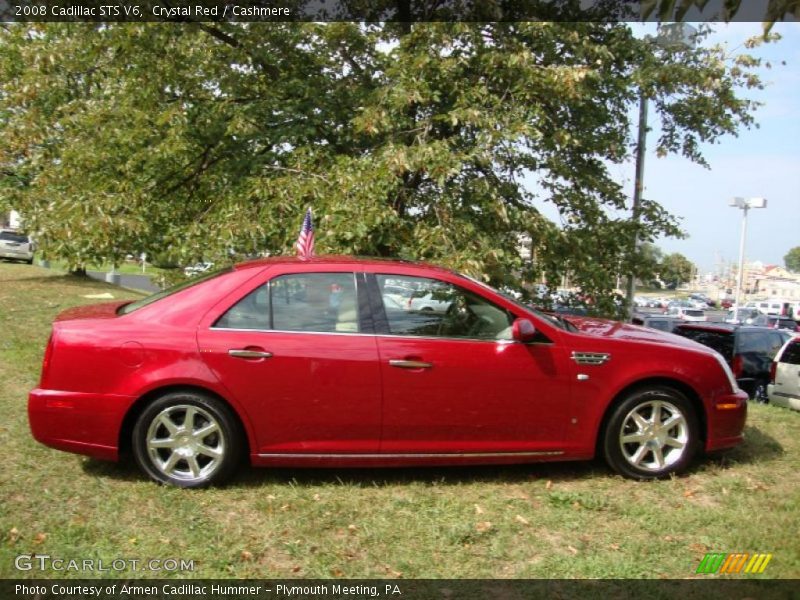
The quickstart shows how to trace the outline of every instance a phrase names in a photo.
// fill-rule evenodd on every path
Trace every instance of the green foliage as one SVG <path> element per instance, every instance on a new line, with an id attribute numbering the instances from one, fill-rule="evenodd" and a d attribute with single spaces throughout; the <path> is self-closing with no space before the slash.
<path id="1" fill-rule="evenodd" d="M 676 287 L 684 283 L 691 281 L 693 275 L 696 271 L 696 266 L 680 253 L 672 253 L 663 257 L 660 263 L 659 268 L 661 280 L 665 282 L 670 287 Z"/>
<path id="2" fill-rule="evenodd" d="M 317 215 L 317 252 L 406 257 L 442 263 L 496 284 L 516 287 L 543 277 L 557 282 L 564 273 L 603 309 L 611 309 L 616 274 L 633 271 L 643 280 L 652 276 L 653 264 L 629 253 L 634 235 L 645 242 L 680 233 L 676 220 L 655 201 L 643 201 L 639 226 L 627 219 L 626 192 L 610 177 L 609 166 L 626 161 L 633 146 L 628 112 L 643 88 L 663 122 L 658 153 L 679 153 L 702 164 L 700 146 L 752 124 L 753 102 L 737 96 L 737 88 L 761 85 L 752 72 L 759 60 L 730 58 L 720 46 L 681 52 L 663 50 L 634 37 L 626 23 L 529 23 L 319 24 L 33 24 L 0 29 L 0 197 L 23 213 L 46 256 L 63 258 L 74 266 L 103 261 L 118 263 L 125 254 L 145 252 L 166 264 L 186 264 L 202 258 L 219 263 L 258 252 L 290 253 L 306 205 Z M 518 240 L 522 234 L 532 237 L 535 262 L 521 259 Z M 562 221 L 557 226 L 540 214 L 545 203 L 557 206 Z"/>
<path id="3" fill-rule="evenodd" d="M 800 246 L 790 249 L 784 257 L 784 264 L 788 270 L 796 273 L 800 273 Z"/>

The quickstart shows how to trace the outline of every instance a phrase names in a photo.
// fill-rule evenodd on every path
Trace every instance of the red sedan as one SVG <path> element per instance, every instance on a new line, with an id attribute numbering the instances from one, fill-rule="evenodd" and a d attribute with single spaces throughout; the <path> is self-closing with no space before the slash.
<path id="1" fill-rule="evenodd" d="M 71 309 L 57 316 L 44 358 L 41 383 L 29 396 L 29 418 L 34 438 L 48 446 L 110 460 L 131 451 L 144 472 L 157 481 L 185 487 L 199 487 L 225 480 L 245 458 L 259 466 L 362 466 L 500 464 L 592 458 L 598 451 L 617 472 L 632 478 L 657 478 L 685 469 L 698 449 L 716 450 L 741 442 L 747 403 L 724 359 L 704 346 L 654 330 L 598 319 L 548 317 L 484 285 L 446 269 L 410 262 L 323 257 L 307 261 L 283 258 L 244 263 L 135 302 L 109 303 Z M 436 301 L 440 310 L 413 309 L 407 298 L 424 296 Z"/>

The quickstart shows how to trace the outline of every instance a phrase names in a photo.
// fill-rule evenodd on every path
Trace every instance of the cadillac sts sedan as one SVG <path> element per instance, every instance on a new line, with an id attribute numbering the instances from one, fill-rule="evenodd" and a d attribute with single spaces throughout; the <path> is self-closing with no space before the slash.
<path id="1" fill-rule="evenodd" d="M 334 467 L 502 464 L 585 459 L 600 455 L 621 475 L 639 479 L 661 478 L 685 469 L 697 453 L 731 447 L 741 442 L 747 402 L 723 357 L 705 346 L 655 330 L 593 318 L 562 318 L 540 313 L 476 281 L 443 268 L 410 262 L 328 257 L 302 261 L 290 258 L 263 259 L 201 276 L 179 286 L 134 302 L 107 303 L 70 309 L 57 317 L 45 352 L 40 385 L 29 394 L 29 421 L 35 439 L 48 446 L 112 461 L 131 453 L 144 473 L 156 481 L 183 487 L 200 487 L 223 482 L 245 461 L 255 466 Z M 432 296 L 446 311 L 416 310 L 412 304 L 391 299 L 397 288 Z"/>

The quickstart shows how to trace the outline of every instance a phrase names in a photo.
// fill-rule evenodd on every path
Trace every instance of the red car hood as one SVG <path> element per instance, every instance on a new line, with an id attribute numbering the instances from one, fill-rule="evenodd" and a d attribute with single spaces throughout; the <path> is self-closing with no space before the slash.
<path id="1" fill-rule="evenodd" d="M 709 352 L 709 348 L 684 337 L 654 329 L 610 320 L 594 318 L 569 316 L 565 318 L 583 333 L 601 337 L 642 342 L 659 343 L 685 347 Z"/>
<path id="2" fill-rule="evenodd" d="M 117 315 L 117 310 L 123 305 L 130 303 L 130 300 L 124 300 L 76 307 L 68 309 L 60 313 L 56 316 L 55 321 L 61 321 L 85 319 L 100 319 L 115 318 Z"/>

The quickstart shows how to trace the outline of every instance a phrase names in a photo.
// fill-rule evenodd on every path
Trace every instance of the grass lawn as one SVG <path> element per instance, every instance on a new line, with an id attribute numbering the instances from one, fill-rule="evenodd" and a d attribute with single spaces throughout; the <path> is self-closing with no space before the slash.
<path id="1" fill-rule="evenodd" d="M 98 282 L 80 280 L 28 265 L 0 263 L 0 547 L 0 577 L 80 577 L 78 572 L 15 571 L 16 555 L 34 553 L 69 559 L 193 559 L 193 572 L 107 572 L 104 577 L 182 576 L 187 577 L 324 577 L 406 578 L 691 577 L 706 552 L 773 552 L 773 557 L 762 577 L 800 577 L 800 413 L 767 406 L 752 406 L 745 445 L 724 455 L 700 460 L 690 474 L 667 481 L 644 483 L 623 480 L 598 463 L 570 463 L 508 467 L 356 470 L 244 469 L 227 488 L 191 491 L 158 486 L 145 479 L 130 463 L 110 464 L 49 449 L 34 442 L 27 427 L 26 394 L 37 382 L 43 350 L 54 314 L 73 305 L 95 302 L 82 296 L 110 291 L 117 298 L 137 296 Z"/>

